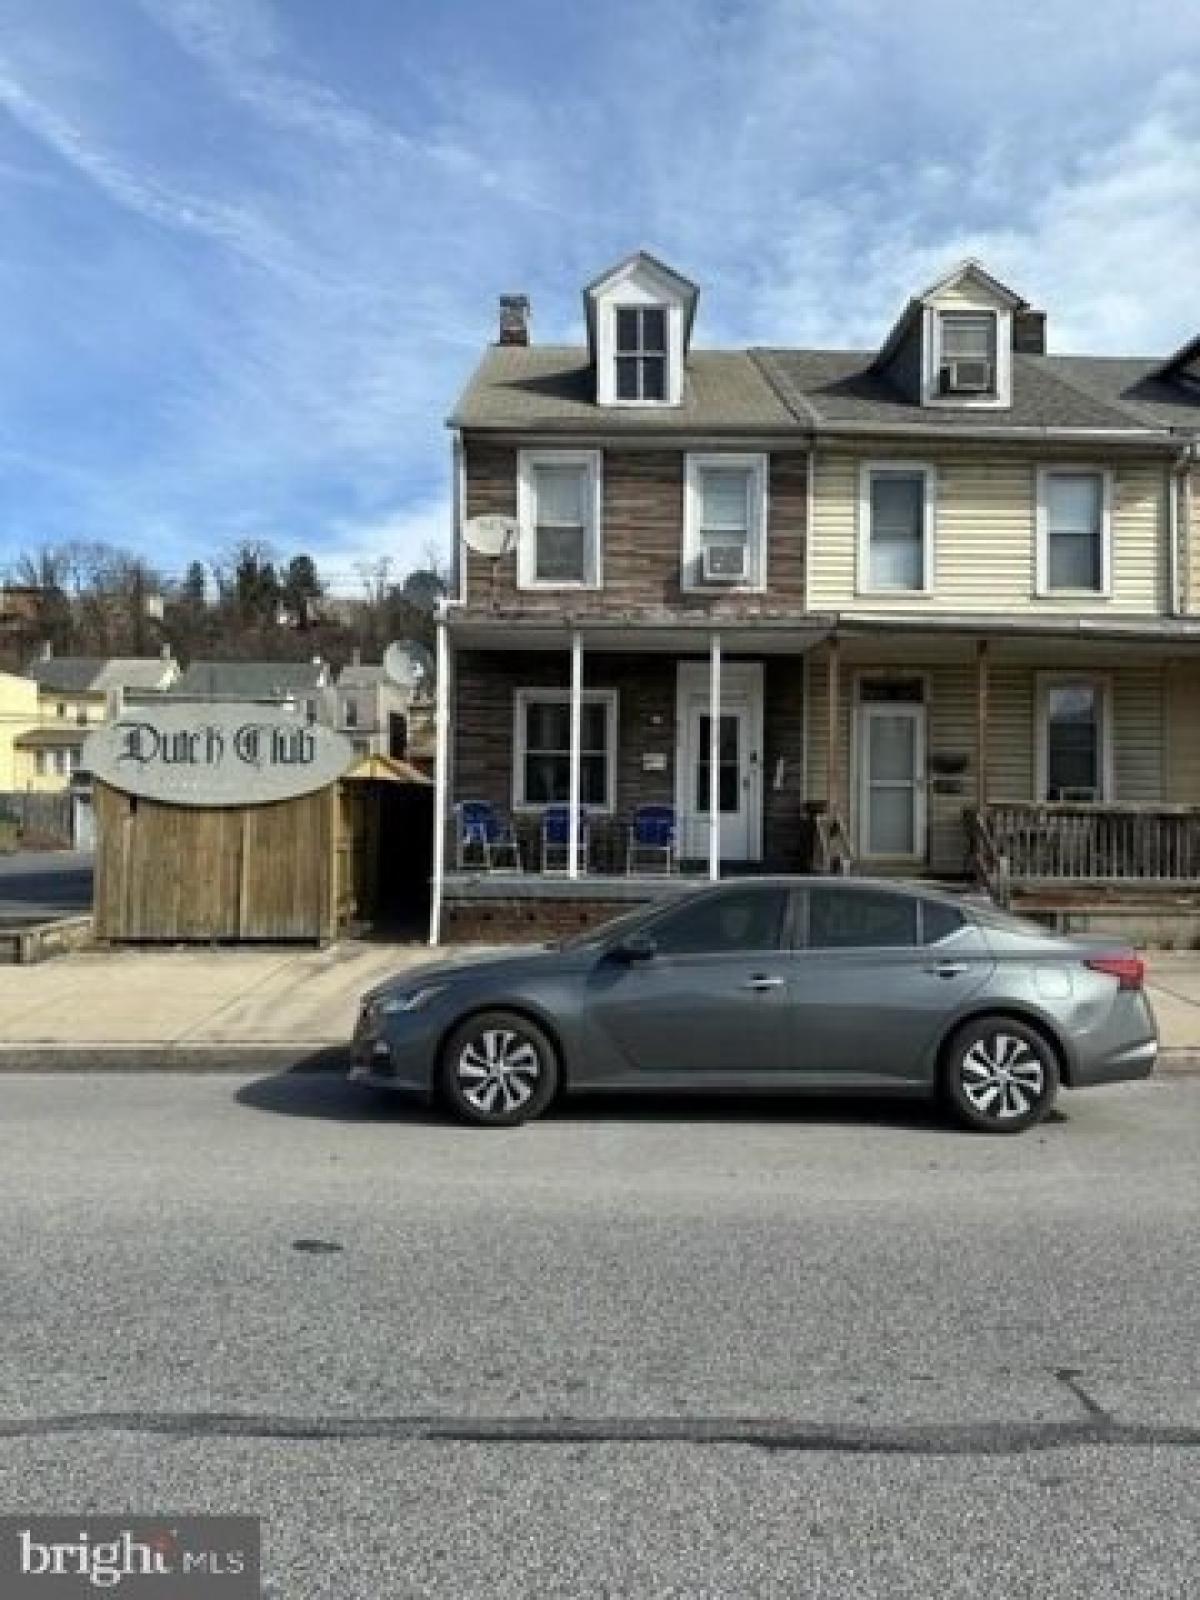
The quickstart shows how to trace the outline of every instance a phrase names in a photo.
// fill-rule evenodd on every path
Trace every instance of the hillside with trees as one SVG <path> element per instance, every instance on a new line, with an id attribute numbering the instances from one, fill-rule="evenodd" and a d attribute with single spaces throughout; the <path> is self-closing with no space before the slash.
<path id="1" fill-rule="evenodd" d="M 195 658 L 278 660 L 306 660 L 318 655 L 340 667 L 359 649 L 364 660 L 377 660 L 391 639 L 413 639 L 431 643 L 436 602 L 446 592 L 448 573 L 430 551 L 423 564 L 401 575 L 383 558 L 328 583 L 311 554 L 281 555 L 264 542 L 244 542 L 215 560 L 193 560 L 180 575 L 169 575 L 140 557 L 111 544 L 73 543 L 42 547 L 18 557 L 5 574 L 7 584 L 22 596 L 22 607 L 10 609 L 0 641 L 0 668 L 18 672 L 48 641 L 57 655 L 148 656 L 168 647 L 185 664 Z"/>

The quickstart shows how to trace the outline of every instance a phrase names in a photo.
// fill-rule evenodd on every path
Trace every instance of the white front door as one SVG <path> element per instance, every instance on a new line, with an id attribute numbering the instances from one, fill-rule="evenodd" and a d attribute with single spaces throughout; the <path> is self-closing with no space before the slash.
<path id="1" fill-rule="evenodd" d="M 925 705 L 897 703 L 878 703 L 859 706 L 858 852 L 867 860 L 913 860 L 925 856 L 926 830 L 925 807 Z"/>
<path id="2" fill-rule="evenodd" d="M 733 662 L 723 669 L 718 745 L 718 772 L 720 856 L 723 861 L 753 861 L 761 857 L 761 751 L 762 729 L 761 667 Z M 679 696 L 680 700 L 677 805 L 681 821 L 680 842 L 683 856 L 702 860 L 708 857 L 710 833 L 710 745 L 711 723 L 706 666 L 685 662 L 679 668 Z"/>

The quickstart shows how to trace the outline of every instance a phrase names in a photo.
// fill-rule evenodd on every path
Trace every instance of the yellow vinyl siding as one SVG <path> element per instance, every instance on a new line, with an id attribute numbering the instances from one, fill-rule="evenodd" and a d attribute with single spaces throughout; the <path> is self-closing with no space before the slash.
<path id="1" fill-rule="evenodd" d="M 1200 612 L 1200 472 L 1192 472 L 1190 476 L 1190 526 L 1185 530 L 1184 541 L 1186 556 L 1183 575 L 1185 586 L 1184 609 L 1193 613 Z M 1180 513 L 1181 519 L 1186 515 L 1185 508 L 1181 503 Z M 1185 498 L 1181 488 L 1181 502 Z"/>
<path id="2" fill-rule="evenodd" d="M 1162 659 L 1132 664 L 1110 650 L 1084 662 L 1074 653 L 1058 656 L 1049 648 L 1035 660 L 992 660 L 989 678 L 988 799 L 1027 802 L 1035 800 L 1038 686 L 1042 673 L 1100 677 L 1111 687 L 1114 800 L 1121 803 L 1152 803 L 1189 796 L 1166 793 L 1165 695 L 1168 668 Z M 923 661 L 911 648 L 906 658 L 885 647 L 873 652 L 863 645 L 843 650 L 840 675 L 839 812 L 855 836 L 858 765 L 853 714 L 857 680 L 864 676 L 893 677 L 922 676 L 926 682 L 928 780 L 926 790 L 930 869 L 949 873 L 965 870 L 966 844 L 962 812 L 976 803 L 976 668 L 973 654 L 960 660 Z M 827 744 L 827 660 L 823 650 L 813 662 L 808 677 L 808 800 L 826 800 Z M 965 771 L 952 775 L 935 773 L 933 757 L 966 756 Z M 1192 732 L 1189 759 L 1200 802 L 1200 725 Z M 1181 686 L 1175 704 L 1196 706 L 1200 668 Z"/>
<path id="3" fill-rule="evenodd" d="M 1160 464 L 1117 464 L 1113 469 L 1112 597 L 1040 596 L 1036 595 L 1036 487 L 1038 466 L 1053 462 L 883 448 L 869 453 L 817 451 L 814 475 L 814 507 L 809 539 L 809 605 L 812 610 L 1017 611 L 1025 615 L 1087 610 L 1152 614 L 1166 607 L 1165 474 Z M 894 459 L 929 461 L 936 469 L 932 592 L 928 594 L 858 592 L 858 532 L 861 467 L 866 462 Z"/>

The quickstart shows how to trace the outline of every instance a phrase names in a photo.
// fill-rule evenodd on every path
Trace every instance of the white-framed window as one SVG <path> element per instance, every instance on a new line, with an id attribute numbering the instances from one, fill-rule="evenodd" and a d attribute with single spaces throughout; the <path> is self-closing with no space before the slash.
<path id="1" fill-rule="evenodd" d="M 50 771 L 50 764 L 49 753 L 44 750 L 38 750 L 35 755 L 35 764 L 38 777 L 44 777 L 48 775 Z"/>
<path id="2" fill-rule="evenodd" d="M 570 757 L 570 695 L 568 690 L 542 689 L 520 689 L 515 694 L 513 809 L 527 809 L 569 803 Z M 585 690 L 581 699 L 580 804 L 597 811 L 611 812 L 615 807 L 618 712 L 617 691 Z"/>
<path id="3" fill-rule="evenodd" d="M 684 483 L 683 584 L 685 589 L 765 589 L 767 580 L 768 458 L 764 454 L 688 454 Z"/>
<path id="4" fill-rule="evenodd" d="M 1111 682 L 1106 676 L 1093 674 L 1039 673 L 1037 688 L 1037 742 L 1036 759 L 1037 799 L 1052 802 L 1104 802 L 1113 798 L 1113 756 Z"/>
<path id="5" fill-rule="evenodd" d="M 1112 504 L 1112 473 L 1104 469 L 1072 466 L 1039 469 L 1037 480 L 1037 594 L 1089 594 L 1107 597 L 1111 592 Z"/>
<path id="6" fill-rule="evenodd" d="M 596 588 L 601 584 L 601 454 L 597 451 L 553 451 L 521 451 L 518 466 L 518 585 L 523 588 Z"/>
<path id="7" fill-rule="evenodd" d="M 930 593 L 933 587 L 934 539 L 936 484 L 935 468 L 925 463 L 900 462 L 864 462 L 860 477 L 858 557 L 858 592 L 870 594 Z"/>
<path id="8" fill-rule="evenodd" d="M 997 365 L 997 314 L 990 310 L 943 310 L 938 313 L 938 389 L 944 395 L 994 396 L 996 391 Z"/>
<path id="9" fill-rule="evenodd" d="M 622 403 L 665 403 L 670 392 L 668 368 L 668 308 L 664 305 L 618 306 L 614 308 L 615 330 L 614 350 L 615 370 L 615 397 Z"/>
<path id="10" fill-rule="evenodd" d="M 922 397 L 924 405 L 959 408 L 1004 408 L 1011 404 L 1013 374 L 1011 309 L 969 304 L 942 305 L 934 303 L 924 307 Z"/>

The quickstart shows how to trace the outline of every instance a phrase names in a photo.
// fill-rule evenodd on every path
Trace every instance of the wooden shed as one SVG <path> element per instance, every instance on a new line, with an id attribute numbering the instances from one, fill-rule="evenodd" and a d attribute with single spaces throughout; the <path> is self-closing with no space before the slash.
<path id="1" fill-rule="evenodd" d="M 343 928 L 369 920 L 379 906 L 396 911 L 382 864 L 396 854 L 425 860 L 429 827 L 387 828 L 398 807 L 387 796 L 399 789 L 430 792 L 429 781 L 420 773 L 378 757 L 358 766 L 348 740 L 279 707 L 187 704 L 140 709 L 91 735 L 83 759 L 95 778 L 96 854 L 94 908 L 96 937 L 114 942 L 329 941 Z M 414 921 L 423 913 L 426 875 L 413 877 Z M 409 809 L 413 818 L 432 817 L 428 800 Z"/>

